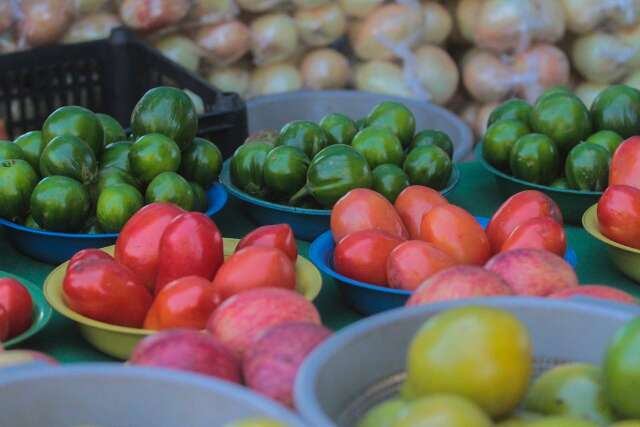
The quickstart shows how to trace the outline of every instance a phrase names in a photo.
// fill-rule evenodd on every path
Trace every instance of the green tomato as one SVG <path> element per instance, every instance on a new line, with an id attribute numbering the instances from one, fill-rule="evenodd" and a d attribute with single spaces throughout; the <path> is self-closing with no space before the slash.
<path id="1" fill-rule="evenodd" d="M 392 203 L 394 203 L 399 194 L 407 187 L 411 184 L 407 175 L 400 167 L 392 164 L 384 164 L 376 167 L 372 173 L 372 188 L 377 192 L 381 194 Z"/>
<path id="2" fill-rule="evenodd" d="M 318 125 L 309 121 L 298 120 L 287 123 L 281 130 L 276 143 L 277 146 L 284 145 L 298 148 L 304 152 L 309 158 L 313 158 L 317 153 L 329 144 L 329 140 L 324 130 Z"/>
<path id="3" fill-rule="evenodd" d="M 96 158 L 100 156 L 104 145 L 104 135 L 102 126 L 97 116 L 92 112 L 85 108 L 77 106 L 63 106 L 51 113 L 45 121 L 42 127 L 42 136 L 45 146 L 49 144 L 53 139 L 59 136 L 73 136 L 78 138 L 87 144 L 92 150 Z"/>
<path id="4" fill-rule="evenodd" d="M 16 221 L 26 215 L 29 210 L 31 195 L 38 182 L 38 176 L 27 161 L 19 159 L 13 160 L 5 160 L 0 162 L 0 217 L 7 219 L 11 221 Z"/>
<path id="5" fill-rule="evenodd" d="M 437 190 L 441 190 L 446 187 L 451 176 L 453 166 L 450 158 L 442 149 L 434 145 L 418 146 L 410 151 L 405 160 L 403 167 L 412 185 L 424 185 Z"/>
<path id="6" fill-rule="evenodd" d="M 35 221 L 45 230 L 65 232 L 76 232 L 82 227 L 88 216 L 91 203 L 88 191 L 79 181 L 65 176 L 50 176 L 41 180 L 34 188 L 31 197 L 31 212 Z"/>
<path id="7" fill-rule="evenodd" d="M 191 185 L 181 176 L 174 172 L 163 172 L 154 178 L 148 186 L 145 193 L 145 200 L 147 204 L 158 202 L 165 202 L 172 203 L 187 211 L 193 211 L 195 203 L 195 196 Z"/>
<path id="8" fill-rule="evenodd" d="M 409 148 L 409 151 L 418 146 L 427 145 L 435 145 L 444 150 L 451 159 L 453 159 L 454 146 L 449 136 L 444 132 L 431 129 L 427 129 L 416 134 Z"/>
<path id="9" fill-rule="evenodd" d="M 133 174 L 145 183 L 149 183 L 159 174 L 165 172 L 176 172 L 180 166 L 181 160 L 181 154 L 179 146 L 173 140 L 168 137 L 158 133 L 152 133 L 140 137 L 132 145 L 129 152 L 129 161 L 131 170 Z"/>
<path id="10" fill-rule="evenodd" d="M 563 94 L 555 94 L 538 101 L 534 107 L 530 117 L 532 131 L 543 134 L 551 138 L 561 152 L 567 153 L 571 148 L 587 138 L 591 134 L 592 128 L 591 118 L 587 109 L 579 98 Z"/>
<path id="11" fill-rule="evenodd" d="M 399 140 L 390 130 L 380 127 L 368 127 L 357 133 L 353 139 L 351 145 L 354 149 L 364 156 L 368 163 L 370 168 L 374 169 L 378 166 L 384 164 L 392 164 L 401 165 L 403 160 L 404 155 L 402 146 Z"/>
<path id="12" fill-rule="evenodd" d="M 197 182 L 204 188 L 208 188 L 217 180 L 222 168 L 223 158 L 222 154 L 218 147 L 213 143 L 203 138 L 195 138 L 193 142 L 182 154 L 182 162 L 180 170 L 181 175 L 188 180 Z"/>
<path id="13" fill-rule="evenodd" d="M 531 182 L 545 185 L 554 181 L 558 175 L 560 164 L 559 154 L 555 144 L 551 139 L 544 135 L 535 133 L 523 136 L 516 141 L 512 148 L 510 158 L 510 168 L 513 176 Z"/>
<path id="14" fill-rule="evenodd" d="M 305 186 L 308 168 L 310 163 L 309 159 L 303 151 L 295 147 L 283 145 L 273 148 L 266 157 L 264 164 L 264 180 L 268 188 L 278 197 L 289 198 L 303 187 Z"/>
<path id="15" fill-rule="evenodd" d="M 607 130 L 603 130 L 595 133 L 590 136 L 585 142 L 595 144 L 600 146 L 604 148 L 608 151 L 610 158 L 614 154 L 617 148 L 623 141 L 622 137 L 616 133 L 612 131 Z"/>
<path id="16" fill-rule="evenodd" d="M 16 144 L 10 141 L 0 141 L 0 161 L 9 160 L 14 160 L 18 159 L 27 160 L 27 159 L 21 148 Z"/>
<path id="17" fill-rule="evenodd" d="M 529 125 L 529 120 L 532 109 L 532 105 L 521 99 L 514 98 L 506 101 L 491 112 L 488 121 L 488 126 L 500 120 L 517 120 L 523 123 L 527 126 Z"/>
<path id="18" fill-rule="evenodd" d="M 574 147 L 569 153 L 565 162 L 565 175 L 570 188 L 585 191 L 602 191 L 607 187 L 609 171 L 609 152 L 602 146 L 585 142 Z"/>
<path id="19" fill-rule="evenodd" d="M 408 147 L 411 143 L 413 139 L 416 125 L 413 113 L 405 106 L 399 103 L 390 101 L 384 101 L 374 107 L 367 117 L 366 122 L 366 126 L 376 126 L 385 127 L 395 134 L 400 141 L 403 147 Z"/>
<path id="20" fill-rule="evenodd" d="M 44 149 L 45 143 L 42 137 L 42 131 L 31 131 L 22 135 L 15 139 L 14 143 L 20 147 L 24 156 L 24 159 L 28 161 L 35 170 L 39 170 L 39 160 Z"/>
<path id="21" fill-rule="evenodd" d="M 133 186 L 126 184 L 118 184 L 105 188 L 100 194 L 97 203 L 96 214 L 101 229 L 108 233 L 112 233 L 119 232 L 130 218 L 143 206 L 143 198 L 141 193 Z"/>
<path id="22" fill-rule="evenodd" d="M 264 181 L 264 165 L 267 155 L 273 147 L 270 144 L 262 142 L 256 142 L 249 144 L 244 144 L 237 148 L 230 162 L 230 176 L 233 184 L 243 191 L 255 197 L 265 198 L 268 194 L 268 190 Z"/>
<path id="23" fill-rule="evenodd" d="M 505 171 L 509 171 L 510 167 L 510 157 L 513 146 L 518 139 L 530 133 L 530 130 L 526 124 L 520 121 L 508 119 L 498 121 L 490 125 L 483 137 L 482 148 L 483 158 L 490 164 L 500 170 Z"/>
<path id="24" fill-rule="evenodd" d="M 593 118 L 593 122 L 596 130 L 610 130 L 616 132 L 623 138 L 628 138 L 632 136 L 640 134 L 640 91 L 634 88 L 624 85 L 613 85 L 602 91 L 596 98 L 592 104 L 591 109 L 591 114 Z"/>
<path id="25" fill-rule="evenodd" d="M 329 113 L 323 117 L 319 123 L 320 127 L 325 131 L 329 139 L 329 144 L 350 144 L 353 138 L 359 129 L 354 121 L 345 115 L 337 113 Z"/>
<path id="26" fill-rule="evenodd" d="M 45 147 L 40 158 L 40 172 L 43 177 L 54 175 L 61 175 L 76 179 L 84 184 L 88 184 L 94 181 L 98 173 L 97 161 L 93 151 L 83 141 L 76 137 L 69 135 L 64 135 L 53 138 Z"/>

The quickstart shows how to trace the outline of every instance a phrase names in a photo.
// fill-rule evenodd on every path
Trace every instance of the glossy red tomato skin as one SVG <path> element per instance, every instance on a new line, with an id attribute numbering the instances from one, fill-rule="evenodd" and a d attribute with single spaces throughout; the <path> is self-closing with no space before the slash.
<path id="1" fill-rule="evenodd" d="M 521 248 L 529 248 L 544 249 L 563 257 L 565 254 L 567 246 L 566 234 L 562 225 L 555 220 L 549 217 L 538 217 L 527 220 L 516 228 L 507 239 L 502 247 L 501 252 Z"/>
<path id="2" fill-rule="evenodd" d="M 387 259 L 392 250 L 404 241 L 389 233 L 378 230 L 361 230 L 348 235 L 337 243 L 334 253 L 334 266 L 337 272 L 349 278 L 370 284 L 382 286 L 387 286 Z"/>
<path id="3" fill-rule="evenodd" d="M 505 241 L 517 227 L 529 219 L 543 216 L 551 218 L 562 224 L 562 215 L 560 210 L 556 203 L 550 198 L 541 192 L 534 190 L 527 190 L 516 194 L 507 199 L 494 214 L 486 228 L 486 233 L 491 245 L 492 252 L 496 253 L 500 251 Z"/>
<path id="4" fill-rule="evenodd" d="M 294 265 L 284 252 L 275 248 L 256 246 L 249 246 L 234 253 L 220 268 L 213 281 L 214 288 L 223 300 L 241 292 L 255 288 L 272 287 L 296 290 L 296 275 Z"/>
<path id="5" fill-rule="evenodd" d="M 207 279 L 196 276 L 187 276 L 175 280 L 167 284 L 156 296 L 146 316 L 144 324 L 145 329 L 159 330 L 173 328 L 204 329 L 211 314 L 221 302 L 221 298 L 215 293 L 212 283 Z"/>
<path id="6" fill-rule="evenodd" d="M 424 215 L 435 206 L 449 203 L 448 200 L 437 191 L 428 187 L 418 185 L 414 185 L 406 188 L 399 194 L 394 204 L 396 210 L 400 216 L 408 231 L 410 239 L 419 239 L 421 222 Z"/>
<path id="7" fill-rule="evenodd" d="M 620 185 L 625 185 L 632 186 L 636 188 L 640 188 L 640 136 L 633 136 L 622 142 L 618 147 L 612 157 L 609 172 L 609 186 Z"/>
<path id="8" fill-rule="evenodd" d="M 71 269 L 76 264 L 81 261 L 93 259 L 114 260 L 113 256 L 99 249 L 93 248 L 87 248 L 79 251 L 75 253 L 69 261 L 67 269 Z"/>
<path id="9" fill-rule="evenodd" d="M 484 265 L 491 255 L 491 251 L 489 241 L 482 227 L 472 215 L 458 206 L 448 204 L 434 207 L 423 217 L 421 225 L 421 239 L 430 243 L 454 259 L 457 264 Z"/>
<path id="10" fill-rule="evenodd" d="M 289 224 L 275 224 L 273 225 L 267 225 L 259 227 L 252 231 L 241 239 L 235 250 L 237 251 L 250 246 L 263 246 L 276 248 L 282 250 L 294 263 L 297 259 L 298 254 L 296 242 L 293 231 Z"/>
<path id="11" fill-rule="evenodd" d="M 165 229 L 175 217 L 186 211 L 170 203 L 153 203 L 144 207 L 134 214 L 125 225 L 120 233 L 116 242 L 115 253 L 115 260 L 130 269 L 149 290 L 153 291 L 158 267 L 160 240 Z"/>
<path id="12" fill-rule="evenodd" d="M 331 214 L 331 229 L 335 243 L 339 242 L 347 235 L 358 231 L 374 229 L 384 231 L 405 241 L 410 237 L 400 217 L 390 202 L 383 196 L 372 190 L 360 188 L 350 191 L 334 204 Z"/>
<path id="13" fill-rule="evenodd" d="M 10 278 L 0 278 L 0 306 L 3 306 L 7 312 L 9 319 L 9 332 L 8 337 L 12 338 L 27 330 L 32 325 L 33 311 L 33 305 L 31 296 L 27 289 L 17 280 Z"/>
<path id="14" fill-rule="evenodd" d="M 387 276 L 390 287 L 412 291 L 416 289 L 428 278 L 439 271 L 455 265 L 454 259 L 433 245 L 429 243 L 419 240 L 410 240 L 402 243 L 393 249 L 387 260 Z"/>
<path id="15" fill-rule="evenodd" d="M 597 213 L 599 228 L 600 232 L 608 238 L 620 244 L 635 248 L 640 249 L 640 190 L 634 187 L 623 185 L 609 186 L 601 197 L 597 206 Z"/>
<path id="16" fill-rule="evenodd" d="M 8 312 L 4 307 L 0 305 L 0 353 L 2 350 L 2 342 L 8 339 L 9 335 L 9 316 Z"/>
<path id="17" fill-rule="evenodd" d="M 147 312 L 152 302 L 152 297 L 148 290 L 128 268 L 116 262 L 104 260 L 88 260 L 76 264 L 74 268 L 68 271 L 63 282 L 63 298 L 68 307 L 74 311 L 89 318 L 111 324 L 136 328 L 142 327 Z"/>
<path id="18" fill-rule="evenodd" d="M 159 247 L 159 257 L 157 277 L 155 283 L 155 290 L 156 294 L 169 283 L 182 277 L 194 275 L 212 280 L 218 270 L 224 261 L 223 238 L 215 223 L 207 216 L 198 212 L 188 212 L 175 217 L 164 230 Z"/>

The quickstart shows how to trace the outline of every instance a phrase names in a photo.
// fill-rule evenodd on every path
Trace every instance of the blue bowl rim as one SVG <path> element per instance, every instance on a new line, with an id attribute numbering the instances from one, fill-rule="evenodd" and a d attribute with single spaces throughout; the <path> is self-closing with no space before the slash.
<path id="1" fill-rule="evenodd" d="M 228 159 L 224 162 L 222 171 L 220 175 L 220 182 L 224 185 L 228 192 L 237 198 L 245 202 L 262 207 L 284 212 L 303 215 L 330 216 L 332 209 L 311 209 L 288 206 L 267 201 L 254 197 L 242 191 L 231 182 L 230 173 L 230 163 L 231 159 Z M 439 192 L 443 195 L 448 194 L 458 183 L 460 179 L 460 172 L 456 164 L 452 162 L 452 172 L 447 186 Z"/>
<path id="2" fill-rule="evenodd" d="M 542 191 L 571 195 L 599 197 L 603 194 L 603 192 L 591 191 L 584 191 L 569 189 L 564 189 L 532 183 L 509 175 L 499 170 L 487 162 L 482 154 L 482 142 L 480 142 L 476 145 L 475 152 L 475 157 L 482 165 L 486 169 L 491 173 L 503 179 L 528 187 Z"/>
<path id="3" fill-rule="evenodd" d="M 54 232 L 52 231 L 39 230 L 23 226 L 7 220 L 3 218 L 0 218 L 0 225 L 10 228 L 35 235 L 63 238 L 86 239 L 114 239 L 118 237 L 119 233 L 103 233 L 97 234 L 75 233 Z M 216 203 L 210 204 L 205 214 L 210 217 L 221 210 L 225 205 L 228 199 L 228 195 L 223 185 L 219 183 L 214 183 L 206 193 L 212 192 Z"/>
<path id="4" fill-rule="evenodd" d="M 330 267 L 328 263 L 324 261 L 321 255 L 321 247 L 326 245 L 326 241 L 330 241 L 333 245 L 333 237 L 330 229 L 320 235 L 310 244 L 309 251 L 309 258 L 312 262 L 322 273 L 326 274 L 336 280 L 354 286 L 378 292 L 384 294 L 409 296 L 414 292 L 410 291 L 397 289 L 361 282 L 342 275 Z M 573 249 L 568 247 L 564 258 L 574 269 L 577 264 L 577 255 Z M 476 220 L 485 228 L 490 218 L 475 216 Z"/>

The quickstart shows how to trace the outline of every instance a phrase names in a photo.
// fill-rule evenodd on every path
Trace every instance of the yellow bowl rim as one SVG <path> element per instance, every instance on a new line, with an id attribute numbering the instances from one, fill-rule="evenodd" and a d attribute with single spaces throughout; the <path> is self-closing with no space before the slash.
<path id="1" fill-rule="evenodd" d="M 596 203 L 586 210 L 582 217 L 582 224 L 585 230 L 592 236 L 606 244 L 621 250 L 640 255 L 640 249 L 633 248 L 616 242 L 608 238 L 599 231 L 599 224 L 597 216 L 597 210 L 598 204 Z"/>
<path id="2" fill-rule="evenodd" d="M 155 333 L 159 331 L 137 328 L 133 328 L 110 324 L 92 319 L 84 316 L 74 311 L 67 307 L 62 298 L 62 283 L 54 283 L 52 278 L 54 274 L 62 270 L 66 271 L 69 260 L 58 266 L 49 273 L 43 284 L 43 292 L 46 300 L 52 308 L 63 316 L 77 322 L 82 327 L 88 327 L 102 330 L 108 332 L 140 336 L 144 337 Z M 299 255 L 296 264 L 301 263 L 310 267 L 314 276 L 317 276 L 319 285 L 314 288 L 311 292 L 304 296 L 306 300 L 313 301 L 318 296 L 322 288 L 322 277 L 316 266 L 309 260 L 305 257 Z M 232 238 L 223 238 L 224 242 L 236 246 L 240 240 Z M 102 248 L 100 249 L 113 255 L 114 245 Z"/>

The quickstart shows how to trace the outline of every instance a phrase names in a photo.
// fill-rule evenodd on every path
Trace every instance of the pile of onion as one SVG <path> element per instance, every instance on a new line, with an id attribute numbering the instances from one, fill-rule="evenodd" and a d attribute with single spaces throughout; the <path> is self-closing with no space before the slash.
<path id="1" fill-rule="evenodd" d="M 345 34 L 347 23 L 345 14 L 335 1 L 327 4 L 312 8 L 299 9 L 296 13 L 294 17 L 300 37 L 306 45 L 316 47 L 327 46 L 337 40 Z"/>
<path id="2" fill-rule="evenodd" d="M 404 73 L 402 67 L 395 63 L 388 61 L 373 60 L 358 65 L 355 70 L 355 86 L 357 90 L 363 91 L 397 96 L 408 97 L 413 96 L 404 78 Z"/>
<path id="3" fill-rule="evenodd" d="M 437 46 L 427 45 L 423 45 L 414 51 L 414 63 L 405 62 L 405 67 L 415 67 L 415 76 L 420 87 L 429 100 L 435 104 L 444 105 L 452 98 L 457 89 L 459 81 L 459 72 L 457 66 L 449 54 L 443 49 Z M 420 89 L 413 92 L 419 93 Z"/>
<path id="4" fill-rule="evenodd" d="M 362 18 L 366 16 L 378 6 L 385 2 L 382 0 L 338 0 L 339 4 L 342 9 L 348 16 L 356 18 Z"/>
<path id="5" fill-rule="evenodd" d="M 231 92 L 238 93 L 241 97 L 246 97 L 249 91 L 250 81 L 250 73 L 248 67 L 245 65 L 237 64 L 232 66 L 212 69 L 206 79 L 216 88 L 224 92 Z"/>
<path id="6" fill-rule="evenodd" d="M 155 42 L 155 47 L 163 53 L 167 57 L 173 61 L 192 71 L 196 71 L 198 69 L 200 62 L 200 50 L 198 47 L 192 40 L 185 36 L 177 34 L 162 37 Z"/>
<path id="7" fill-rule="evenodd" d="M 587 80 L 600 83 L 610 83 L 618 81 L 630 73 L 640 58 L 640 45 L 633 45 L 628 43 L 622 38 L 615 35 L 602 32 L 596 32 L 577 38 L 574 42 L 572 48 L 572 57 L 573 63 L 578 72 Z"/>
<path id="8" fill-rule="evenodd" d="M 67 30 L 72 22 L 74 7 L 72 0 L 22 0 L 20 3 L 20 11 L 18 25 L 18 44 L 22 47 L 32 47 L 50 44 L 57 42 L 64 34 Z"/>
<path id="9" fill-rule="evenodd" d="M 287 63 L 281 63 L 277 64 L 271 64 L 258 67 L 252 73 L 250 85 L 250 96 L 256 96 L 272 94 L 298 90 L 302 88 L 302 81 L 300 73 L 296 67 Z"/>
<path id="10" fill-rule="evenodd" d="M 81 42 L 106 38 L 110 35 L 112 29 L 122 25 L 121 21 L 116 15 L 105 12 L 87 15 L 74 22 L 64 36 L 61 42 L 68 43 L 72 43 Z"/>
<path id="11" fill-rule="evenodd" d="M 422 3 L 423 24 L 422 27 L 422 42 L 427 43 L 441 45 L 447 40 L 451 33 L 453 28 L 453 20 L 448 9 L 441 4 L 435 1 L 430 0 Z"/>
<path id="12" fill-rule="evenodd" d="M 615 29 L 637 24 L 640 19 L 640 0 L 560 0 L 566 12 L 567 24 L 568 29 L 577 34 L 586 34 L 594 31 L 600 28 Z"/>
<path id="13" fill-rule="evenodd" d="M 145 31 L 149 31 L 159 29 L 176 24 L 186 17 L 191 7 L 191 0 L 124 0 L 120 5 L 119 13 L 122 20 L 127 26 L 136 30 Z"/>

